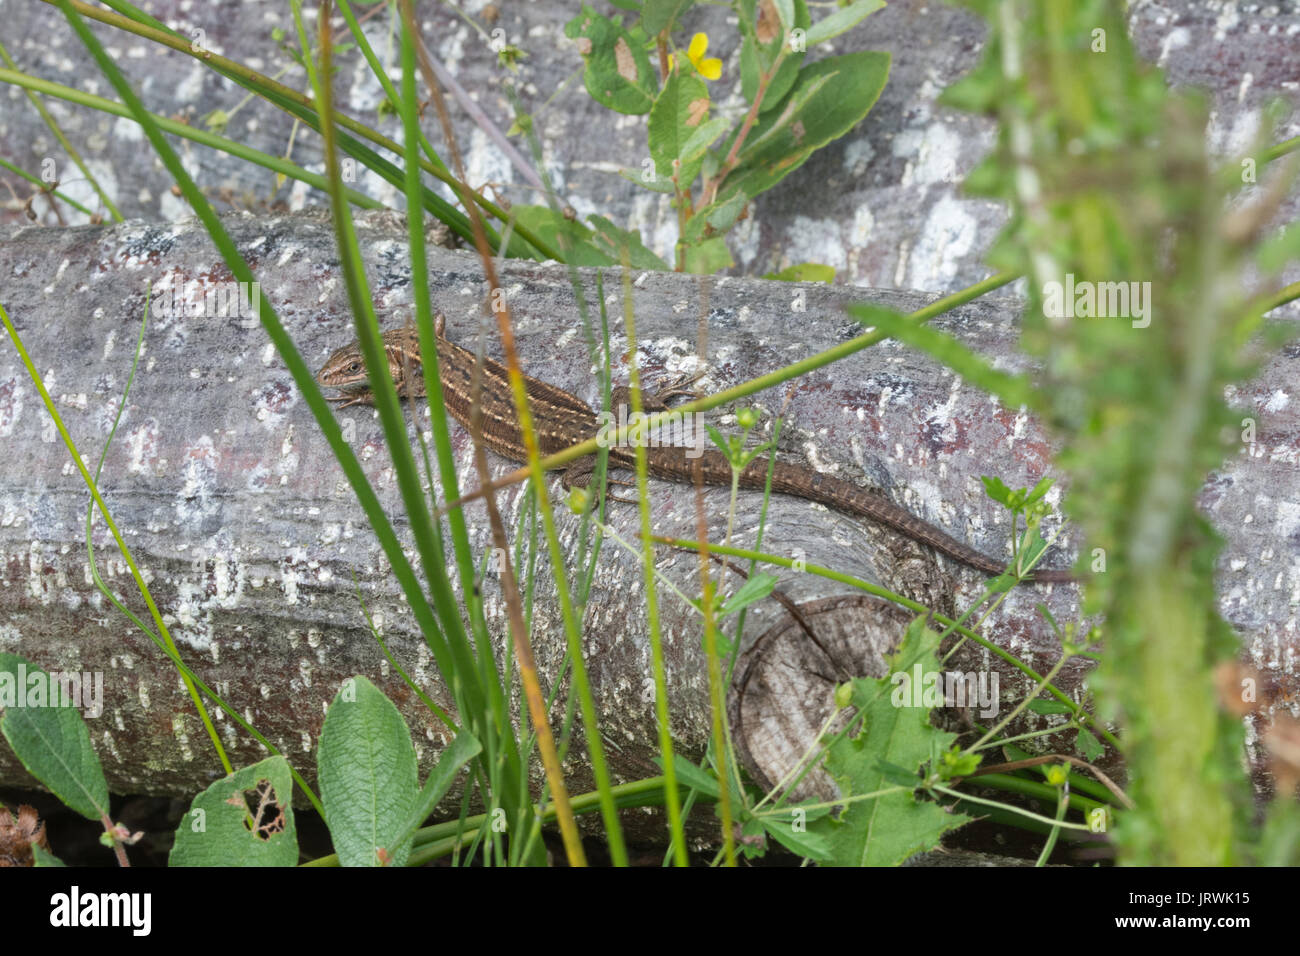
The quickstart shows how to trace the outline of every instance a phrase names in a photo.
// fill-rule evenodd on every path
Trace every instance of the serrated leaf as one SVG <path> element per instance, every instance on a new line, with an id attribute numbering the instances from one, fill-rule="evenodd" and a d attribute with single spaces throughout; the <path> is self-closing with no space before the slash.
<path id="1" fill-rule="evenodd" d="M 364 676 L 356 676 L 345 682 L 326 713 L 317 750 L 318 777 L 324 815 L 341 866 L 403 866 L 410 853 L 410 838 L 396 844 L 415 805 L 418 791 L 416 758 L 407 725 L 393 703 Z"/>
<path id="2" fill-rule="evenodd" d="M 0 709 L 4 715 L 0 720 L 0 730 L 24 768 L 71 809 L 89 819 L 98 821 L 109 814 L 109 795 L 101 764 L 91 744 L 89 731 L 82 715 L 73 705 L 55 706 L 50 694 L 57 693 L 63 698 L 60 688 L 44 670 L 17 655 L 0 652 Z"/>
<path id="3" fill-rule="evenodd" d="M 981 476 L 981 480 L 985 488 L 987 496 L 994 501 L 1010 508 L 1013 492 L 998 476 Z"/>
<path id="4" fill-rule="evenodd" d="M 591 97 L 610 109 L 627 114 L 647 113 L 653 104 L 657 87 L 657 79 L 641 41 L 618 22 L 602 16 L 584 3 L 581 13 L 565 25 L 566 36 L 579 42 L 579 50 L 585 61 L 584 82 Z"/>
<path id="5" fill-rule="evenodd" d="M 1083 728 L 1079 728 L 1077 732 L 1076 746 L 1083 759 L 1089 762 L 1094 762 L 1104 755 L 1105 749 L 1091 732 Z"/>
<path id="6" fill-rule="evenodd" d="M 929 725 L 929 708 L 908 705 L 909 697 L 904 690 L 919 663 L 921 673 L 943 673 L 935 655 L 939 636 L 915 620 L 890 661 L 890 677 L 853 680 L 853 703 L 862 711 L 862 732 L 835 740 L 828 750 L 826 766 L 844 796 L 865 795 L 894 786 L 889 780 L 905 773 L 917 784 L 916 774 L 933 753 L 945 752 L 957 737 Z M 842 865 L 898 865 L 912 855 L 936 846 L 943 832 L 965 823 L 968 817 L 949 813 L 936 803 L 920 799 L 912 792 L 903 790 L 849 803 L 839 817 L 817 822 L 816 831 L 831 841 L 833 862 Z"/>
<path id="7" fill-rule="evenodd" d="M 288 763 L 282 756 L 273 756 L 219 780 L 195 797 L 177 829 L 169 860 L 170 866 L 296 866 L 299 855 L 294 814 L 291 802 L 293 785 Z"/>

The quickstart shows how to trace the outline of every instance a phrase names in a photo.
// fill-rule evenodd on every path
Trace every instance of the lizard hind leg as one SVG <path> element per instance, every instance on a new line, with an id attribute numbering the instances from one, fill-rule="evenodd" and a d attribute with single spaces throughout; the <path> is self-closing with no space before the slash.
<path id="1" fill-rule="evenodd" d="M 654 382 L 650 388 L 642 388 L 641 393 L 643 410 L 648 413 L 660 412 L 670 410 L 669 400 L 678 397 L 700 398 L 702 393 L 689 387 L 706 375 L 704 370 L 692 375 L 688 373 L 660 379 Z M 611 408 L 615 410 L 622 406 L 630 411 L 632 407 L 630 386 L 615 386 L 611 392 Z"/>
<path id="2" fill-rule="evenodd" d="M 574 461 L 561 475 L 561 485 L 567 491 L 577 488 L 589 489 L 594 475 L 595 460 L 594 455 Z M 608 473 L 614 467 L 618 467 L 609 462 L 605 479 L 606 485 L 617 485 L 632 487 L 634 483 L 626 480 L 613 478 Z M 634 504 L 638 503 L 636 499 L 632 499 L 607 493 L 608 499 Z"/>
<path id="3" fill-rule="evenodd" d="M 684 371 L 676 376 L 660 378 L 653 383 L 652 397 L 656 403 L 666 408 L 669 400 L 678 397 L 688 397 L 692 399 L 697 399 L 703 396 L 702 392 L 691 387 L 707 374 L 706 370 L 701 370 L 693 374 Z"/>

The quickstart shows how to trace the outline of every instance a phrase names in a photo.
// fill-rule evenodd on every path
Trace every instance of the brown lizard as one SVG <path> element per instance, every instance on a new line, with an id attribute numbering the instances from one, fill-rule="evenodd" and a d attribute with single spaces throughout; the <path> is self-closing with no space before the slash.
<path id="1" fill-rule="evenodd" d="M 772 491 L 812 500 L 847 514 L 876 521 L 988 575 L 1001 575 L 1006 566 L 970 547 L 875 492 L 802 466 L 776 461 L 772 476 Z M 602 427 L 595 412 L 578 396 L 526 375 L 526 390 L 542 455 L 550 455 L 595 437 Z M 483 439 L 491 449 L 517 463 L 527 459 L 505 366 L 484 357 L 480 399 Z M 475 355 L 446 338 L 444 316 L 438 315 L 436 324 L 439 373 L 447 410 L 462 426 L 469 427 Z M 705 484 L 730 486 L 733 468 L 721 452 L 711 450 L 688 455 L 694 448 L 646 447 L 648 474 L 681 482 L 692 482 L 697 462 Z M 355 342 L 334 352 L 317 374 L 319 384 L 342 390 L 340 409 L 353 404 L 374 404 L 359 346 Z M 391 374 L 401 396 L 424 396 L 418 336 L 413 324 L 385 332 L 382 339 Z M 760 489 L 766 486 L 768 462 L 760 456 L 740 472 L 739 486 Z M 585 484 L 594 463 L 590 456 L 571 464 L 563 477 L 564 485 Z M 635 470 L 635 447 L 616 445 L 609 450 L 609 466 Z M 1026 580 L 1052 583 L 1076 580 L 1068 570 L 1036 570 Z M 663 409 L 662 394 L 646 401 L 647 411 Z"/>

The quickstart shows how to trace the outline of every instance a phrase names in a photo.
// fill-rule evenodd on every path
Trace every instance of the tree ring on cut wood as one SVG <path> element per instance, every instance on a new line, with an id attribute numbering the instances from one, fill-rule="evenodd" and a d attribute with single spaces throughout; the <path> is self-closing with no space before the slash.
<path id="1" fill-rule="evenodd" d="M 783 778 L 816 743 L 818 733 L 834 710 L 834 688 L 854 677 L 883 677 L 887 670 L 886 658 L 898 646 L 914 614 L 884 600 L 866 595 L 839 595 L 798 605 L 800 621 L 787 613 L 741 654 L 728 706 L 735 746 L 742 762 L 765 791 Z M 820 767 L 807 775 L 793 791 L 792 800 L 834 798 L 839 792 L 828 774 Z M 853 712 L 846 710 L 828 732 L 836 733 Z"/>

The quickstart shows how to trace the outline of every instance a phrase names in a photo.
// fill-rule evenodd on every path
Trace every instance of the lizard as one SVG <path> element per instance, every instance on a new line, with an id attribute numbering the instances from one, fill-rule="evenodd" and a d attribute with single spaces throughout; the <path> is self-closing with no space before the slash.
<path id="1" fill-rule="evenodd" d="M 876 492 L 807 467 L 779 460 L 773 463 L 771 491 L 805 498 L 852 516 L 870 519 L 979 571 L 995 576 L 1005 572 L 1005 565 L 967 545 Z M 535 378 L 523 376 L 541 453 L 548 456 L 595 437 L 601 427 L 595 411 L 579 396 Z M 482 437 L 488 448 L 515 462 L 526 462 L 526 451 L 505 366 L 484 356 L 480 397 Z M 436 324 L 439 376 L 448 413 L 463 426 L 469 428 L 472 397 L 472 377 L 478 360 L 474 353 L 448 340 L 444 315 L 438 314 Z M 692 482 L 698 466 L 706 485 L 731 486 L 733 467 L 721 451 L 710 450 L 688 457 L 689 447 L 646 447 L 648 474 L 679 482 Z M 339 409 L 356 404 L 374 404 L 360 347 L 356 342 L 335 351 L 316 374 L 317 383 L 343 392 L 329 400 L 340 402 Z M 382 342 L 389 369 L 399 394 L 407 398 L 425 395 L 417 329 L 409 324 L 383 332 Z M 762 490 L 767 484 L 768 461 L 760 456 L 739 472 L 739 487 Z M 635 448 L 618 444 L 609 449 L 609 467 L 635 470 Z M 1070 570 L 1036 570 L 1024 579 L 1038 583 L 1065 583 L 1077 580 Z M 583 483 L 592 470 L 592 457 L 574 462 L 563 475 L 564 486 Z M 645 401 L 646 411 L 665 408 L 664 395 L 682 391 L 674 387 Z"/>

